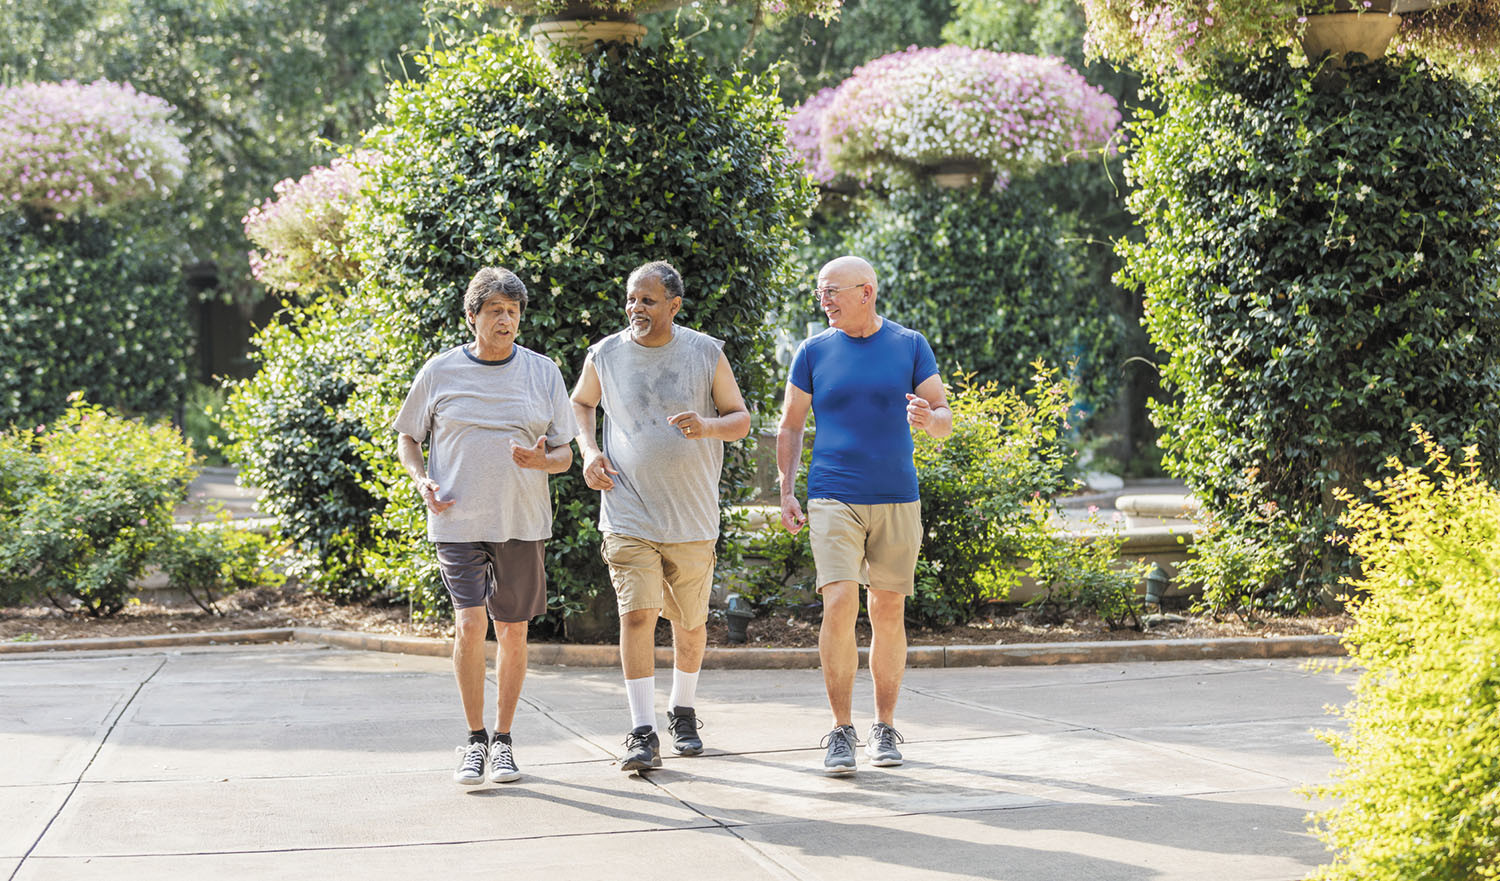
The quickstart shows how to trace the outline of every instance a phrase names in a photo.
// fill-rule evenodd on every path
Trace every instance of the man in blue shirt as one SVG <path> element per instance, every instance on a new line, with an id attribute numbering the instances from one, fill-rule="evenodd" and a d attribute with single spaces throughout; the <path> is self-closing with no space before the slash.
<path id="1" fill-rule="evenodd" d="M 835 728 L 824 738 L 826 773 L 851 774 L 856 768 L 851 703 L 858 658 L 855 627 L 860 605 L 860 586 L 865 585 L 872 632 L 869 663 L 873 680 L 876 715 L 865 749 L 876 767 L 902 763 L 893 716 L 906 662 L 904 602 L 914 592 L 914 571 L 922 534 L 911 428 L 942 438 L 952 431 L 952 416 L 931 347 L 922 335 L 877 315 L 877 283 L 873 268 L 860 257 L 844 256 L 829 262 L 818 274 L 815 294 L 831 328 L 803 342 L 794 358 L 777 440 L 782 524 L 794 534 L 809 522 L 823 615 L 818 647 Z M 794 493 L 808 410 L 815 414 L 817 427 L 808 477 L 808 507 L 806 517 Z"/>

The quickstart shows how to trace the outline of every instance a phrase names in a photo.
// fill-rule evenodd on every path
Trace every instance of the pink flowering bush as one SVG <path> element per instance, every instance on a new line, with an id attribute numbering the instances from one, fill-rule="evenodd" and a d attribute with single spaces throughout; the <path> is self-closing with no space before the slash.
<path id="1" fill-rule="evenodd" d="M 820 145 L 824 115 L 837 93 L 836 87 L 827 87 L 822 89 L 792 111 L 785 123 L 789 144 L 803 159 L 805 173 L 816 183 L 824 185 L 832 183 L 839 174 L 827 162 Z"/>
<path id="2" fill-rule="evenodd" d="M 98 215 L 124 203 L 165 196 L 182 178 L 189 159 L 182 137 L 187 131 L 169 121 L 175 109 L 162 99 L 135 91 L 131 86 L 102 80 L 86 85 L 70 81 L 58 83 L 26 83 L 0 89 L 0 200 L 48 219 L 71 219 L 83 215 Z"/>
<path id="3" fill-rule="evenodd" d="M 863 182 L 899 188 L 914 184 L 922 168 L 950 161 L 971 161 L 996 178 L 996 187 L 1003 187 L 1012 175 L 1080 158 L 1105 146 L 1122 118 L 1114 98 L 1089 85 L 1084 78 L 1060 59 L 951 46 L 909 50 L 884 56 L 859 68 L 840 86 L 823 115 L 819 147 L 827 166 Z"/>
<path id="4" fill-rule="evenodd" d="M 1264 51 L 1295 46 L 1306 27 L 1308 14 L 1332 10 L 1332 2 L 1281 0 L 1082 0 L 1089 21 L 1085 47 L 1091 56 L 1102 56 L 1162 76 L 1197 75 L 1217 54 L 1242 59 Z M 1390 51 L 1422 56 L 1462 75 L 1479 76 L 1500 72 L 1500 0 L 1459 0 L 1403 15 L 1400 29 Z M 1384 15 L 1392 4 L 1391 0 L 1355 0 L 1366 14 Z"/>
<path id="5" fill-rule="evenodd" d="M 489 0 L 492 5 L 504 7 L 507 11 L 517 15 L 538 15 L 577 18 L 600 17 L 620 18 L 685 6 L 690 0 Z M 843 0 L 745 0 L 741 5 L 754 8 L 756 15 L 779 16 L 804 13 L 825 21 L 837 17 Z"/>
<path id="6" fill-rule="evenodd" d="M 284 292 L 304 294 L 331 289 L 354 278 L 358 265 L 346 253 L 345 222 L 363 184 L 359 162 L 340 157 L 326 167 L 316 167 L 297 180 L 285 179 L 273 186 L 276 195 L 250 210 L 242 220 L 247 237 L 263 251 L 251 252 L 248 258 L 255 278 L 268 287 Z"/>

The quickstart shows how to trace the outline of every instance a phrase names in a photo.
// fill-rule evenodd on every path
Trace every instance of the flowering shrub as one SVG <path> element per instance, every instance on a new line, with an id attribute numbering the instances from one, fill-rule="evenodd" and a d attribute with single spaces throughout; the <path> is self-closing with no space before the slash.
<path id="1" fill-rule="evenodd" d="M 316 167 L 299 179 L 285 179 L 274 186 L 275 197 L 251 209 L 242 221 L 247 237 L 264 251 L 250 253 L 250 265 L 255 278 L 268 287 L 288 293 L 306 293 L 335 288 L 354 279 L 358 263 L 346 254 L 345 219 L 363 183 L 358 165 L 348 159 L 338 158 L 326 167 Z"/>
<path id="2" fill-rule="evenodd" d="M 1306 28 L 1308 10 L 1317 11 L 1319 4 L 1289 0 L 1082 0 L 1089 22 L 1086 51 L 1163 76 L 1198 73 L 1218 54 L 1244 59 L 1267 49 L 1294 45 Z M 1435 8 L 1403 14 L 1401 29 L 1391 47 L 1396 51 L 1420 55 L 1452 69 L 1474 73 L 1500 70 L 1500 0 L 1459 0 Z M 1387 0 L 1360 0 L 1368 14 L 1383 14 L 1392 4 Z"/>
<path id="3" fill-rule="evenodd" d="M 75 394 L 70 409 L 51 426 L 19 427 L 0 435 L 0 601 L 9 602 L 46 598 L 61 608 L 107 617 L 123 609 L 131 594 L 130 582 L 143 573 L 152 553 L 171 530 L 173 507 L 185 498 L 193 470 L 192 448 L 166 422 L 153 425 L 129 420 L 84 403 Z"/>
<path id="4" fill-rule="evenodd" d="M 621 18 L 686 5 L 688 0 L 562 0 L 489 0 L 493 5 L 502 6 L 512 14 L 549 16 L 566 14 L 570 17 Z M 743 4 L 754 6 L 756 16 L 783 16 L 800 13 L 806 13 L 825 22 L 837 16 L 843 0 L 755 0 Z"/>
<path id="5" fill-rule="evenodd" d="M 1115 100 L 1089 85 L 1083 77 L 1059 59 L 950 46 L 909 50 L 884 56 L 858 68 L 838 89 L 824 115 L 820 147 L 829 167 L 862 181 L 896 187 L 911 186 L 920 167 L 953 160 L 977 161 L 1003 187 L 1012 174 L 1080 157 L 1106 143 L 1121 119 Z"/>
<path id="6" fill-rule="evenodd" d="M 96 214 L 120 204 L 164 194 L 180 181 L 187 166 L 187 151 L 182 141 L 185 130 L 168 121 L 175 108 L 159 98 L 137 92 L 131 86 L 101 80 L 85 86 L 72 81 L 0 87 L 0 182 L 0 200 L 52 219 L 72 218 L 82 214 Z"/>
<path id="7" fill-rule="evenodd" d="M 816 183 L 826 185 L 832 183 L 838 174 L 828 163 L 821 147 L 821 139 L 824 116 L 837 94 L 837 87 L 827 87 L 820 90 L 792 111 L 785 123 L 788 143 L 804 159 L 804 171 Z"/>

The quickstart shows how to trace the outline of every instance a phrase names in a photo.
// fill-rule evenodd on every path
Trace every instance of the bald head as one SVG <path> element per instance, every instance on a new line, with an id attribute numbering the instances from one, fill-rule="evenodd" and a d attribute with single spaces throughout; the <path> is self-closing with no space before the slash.
<path id="1" fill-rule="evenodd" d="M 818 275 L 819 279 L 837 278 L 840 284 L 865 284 L 876 285 L 876 275 L 873 267 L 865 260 L 857 256 L 847 255 L 836 258 L 823 266 Z"/>

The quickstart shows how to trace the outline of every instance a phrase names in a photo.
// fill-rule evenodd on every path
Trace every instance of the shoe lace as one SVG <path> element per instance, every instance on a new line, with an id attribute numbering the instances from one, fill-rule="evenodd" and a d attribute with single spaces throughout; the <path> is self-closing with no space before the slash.
<path id="1" fill-rule="evenodd" d="M 649 747 L 650 732 L 639 734 L 633 731 L 628 733 L 625 739 L 624 744 L 628 750 L 632 750 Z"/>
<path id="2" fill-rule="evenodd" d="M 490 759 L 492 766 L 507 769 L 514 769 L 514 764 L 511 744 L 501 741 L 497 741 L 491 746 Z"/>
<path id="3" fill-rule="evenodd" d="M 671 734 L 675 737 L 693 734 L 703 727 L 703 722 L 696 718 L 695 714 L 685 713 L 680 715 L 674 714 L 669 714 L 668 727 Z"/>
<path id="4" fill-rule="evenodd" d="M 904 743 L 904 737 L 892 726 L 877 723 L 872 729 L 871 738 L 879 749 L 893 749 L 897 743 Z"/>
<path id="5" fill-rule="evenodd" d="M 842 727 L 838 727 L 829 732 L 820 743 L 820 747 L 827 748 L 835 755 L 852 755 L 852 747 L 850 734 Z"/>
<path id="6" fill-rule="evenodd" d="M 483 771 L 486 753 L 486 745 L 476 742 L 460 748 L 462 756 L 462 770 L 477 774 Z"/>

